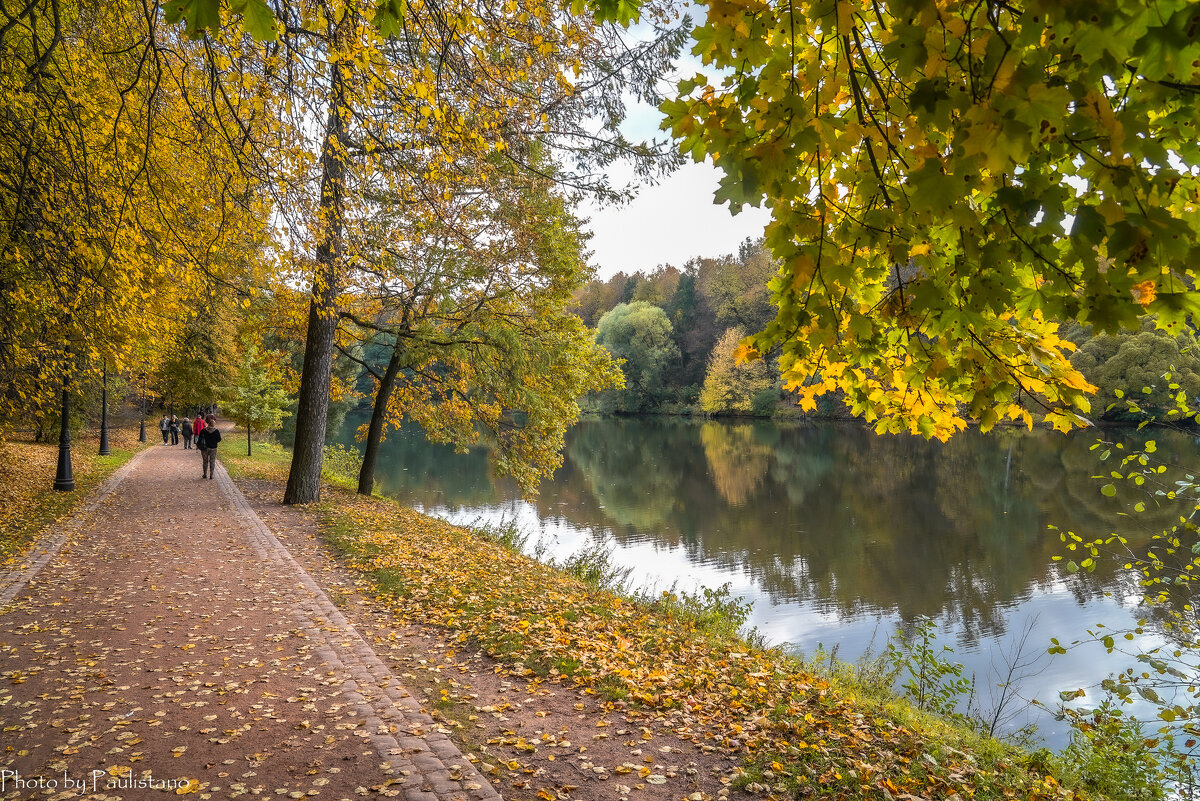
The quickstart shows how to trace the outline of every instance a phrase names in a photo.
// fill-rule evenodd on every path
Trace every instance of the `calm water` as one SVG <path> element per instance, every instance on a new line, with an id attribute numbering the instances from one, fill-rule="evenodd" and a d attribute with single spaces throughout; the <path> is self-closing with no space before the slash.
<path id="1" fill-rule="evenodd" d="M 1133 589 L 1113 570 L 1068 576 L 1050 561 L 1063 547 L 1049 523 L 1093 537 L 1131 524 L 1117 501 L 1099 493 L 1094 431 L 1066 437 L 1048 432 L 968 432 L 943 445 L 909 437 L 880 437 L 856 425 L 791 425 L 650 418 L 583 421 L 568 434 L 564 464 L 533 501 L 522 500 L 512 483 L 492 478 L 482 448 L 463 455 L 426 443 L 418 432 L 394 433 L 385 444 L 376 476 L 381 491 L 435 515 L 459 522 L 514 520 L 560 558 L 600 542 L 612 545 L 615 562 L 634 567 L 633 582 L 645 587 L 692 589 L 725 585 L 754 604 L 749 622 L 772 642 L 809 654 L 821 643 L 849 661 L 868 649 L 881 650 L 888 636 L 926 615 L 937 620 L 942 641 L 976 675 L 984 708 L 1006 658 L 1028 630 L 1027 656 L 1044 653 L 1052 636 L 1069 643 L 1097 621 L 1120 627 L 1132 621 Z M 1094 684 L 1126 664 L 1090 646 L 1040 661 L 1021 683 L 1021 694 L 1055 706 L 1058 691 Z M 1157 431 L 1160 452 L 1194 458 L 1197 443 L 1192 437 Z M 1035 720 L 1050 746 L 1065 745 L 1062 727 L 1045 714 Z M 1146 540 L 1149 531 L 1123 530 L 1135 542 Z M 344 435 L 349 443 L 356 421 L 348 421 Z M 1167 521 L 1139 515 L 1149 526 Z"/>

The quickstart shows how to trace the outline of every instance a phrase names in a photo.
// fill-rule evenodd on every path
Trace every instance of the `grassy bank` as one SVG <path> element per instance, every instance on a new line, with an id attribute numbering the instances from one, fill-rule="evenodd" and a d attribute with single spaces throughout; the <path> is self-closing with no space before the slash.
<path id="1" fill-rule="evenodd" d="M 370 578 L 379 598 L 402 619 L 446 628 L 459 642 L 475 644 L 503 662 L 511 674 L 571 685 L 611 702 L 628 704 L 664 718 L 675 732 L 706 749 L 735 753 L 745 761 L 735 783 L 753 793 L 777 797 L 958 799 L 1077 798 L 1082 796 L 1062 784 L 1044 753 L 1035 758 L 956 724 L 922 713 L 901 700 L 860 697 L 803 667 L 797 660 L 738 638 L 714 604 L 671 595 L 631 600 L 528 558 L 495 539 L 418 514 L 386 499 L 361 497 L 344 487 L 328 486 L 316 511 L 325 537 L 352 568 Z M 288 454 L 263 446 L 253 459 L 225 456 L 233 474 L 282 481 Z"/>
<path id="2" fill-rule="evenodd" d="M 0 563 L 10 562 L 31 545 L 42 530 L 53 523 L 70 515 L 75 508 L 100 483 L 135 454 L 143 445 L 137 441 L 137 429 L 111 429 L 110 434 L 110 456 L 97 456 L 98 442 L 94 437 L 82 438 L 72 444 L 72 465 L 76 488 L 74 492 L 58 492 L 53 490 L 58 454 L 58 444 L 9 441 L 0 444 Z"/>

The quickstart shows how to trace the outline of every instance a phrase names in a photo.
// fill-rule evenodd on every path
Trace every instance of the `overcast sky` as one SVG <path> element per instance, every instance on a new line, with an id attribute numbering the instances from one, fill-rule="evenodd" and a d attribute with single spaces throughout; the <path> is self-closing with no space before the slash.
<path id="1" fill-rule="evenodd" d="M 727 204 L 715 205 L 713 199 L 721 172 L 706 161 L 702 164 L 688 163 L 656 185 L 643 187 L 634 201 L 623 206 L 580 212 L 591 217 L 586 227 L 594 234 L 588 246 L 594 252 L 590 260 L 600 278 L 608 278 L 617 272 L 650 271 L 662 263 L 679 267 L 694 256 L 712 257 L 735 252 L 744 238 L 761 236 L 769 217 L 767 210 L 746 207 L 736 216 L 730 213 Z"/>
<path id="2" fill-rule="evenodd" d="M 591 218 L 587 228 L 593 235 L 588 247 L 594 252 L 590 260 L 600 278 L 608 278 L 617 272 L 650 271 L 662 263 L 680 267 L 693 256 L 713 257 L 736 252 L 744 238 L 761 236 L 770 215 L 765 210 L 747 207 L 736 216 L 729 212 L 727 204 L 714 205 L 713 196 L 718 187 L 720 171 L 708 162 L 697 164 L 690 161 L 671 175 L 659 180 L 657 185 L 641 187 L 635 200 L 622 206 L 602 209 L 580 207 L 579 216 Z M 658 128 L 664 117 L 658 109 L 627 96 L 627 115 L 620 129 L 632 141 L 664 138 L 666 134 Z M 661 89 L 669 97 L 677 81 L 700 72 L 711 74 L 690 51 L 690 42 L 672 71 L 662 77 Z M 616 185 L 621 185 L 633 173 L 626 167 L 614 165 L 612 176 Z M 704 6 L 689 6 L 684 10 L 693 21 L 704 20 Z M 637 37 L 639 29 L 636 25 L 632 30 Z"/>

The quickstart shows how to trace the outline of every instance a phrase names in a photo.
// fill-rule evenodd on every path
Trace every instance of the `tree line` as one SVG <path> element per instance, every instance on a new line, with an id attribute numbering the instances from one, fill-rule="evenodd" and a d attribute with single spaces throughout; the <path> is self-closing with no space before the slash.
<path id="1" fill-rule="evenodd" d="M 607 279 L 592 279 L 575 291 L 571 307 L 595 333 L 597 342 L 622 363 L 625 387 L 598 392 L 585 399 L 585 408 L 598 413 L 662 413 L 769 417 L 801 414 L 810 419 L 838 419 L 850 416 L 845 393 L 834 390 L 807 412 L 799 412 L 797 395 L 784 390 L 779 359 L 740 360 L 738 350 L 746 335 L 761 331 L 774 319 L 775 311 L 768 285 L 779 269 L 762 238 L 744 240 L 736 254 L 691 259 L 680 268 L 665 264 L 650 272 L 619 272 Z M 1093 421 L 1164 419 L 1180 398 L 1200 400 L 1200 349 L 1191 323 L 1170 331 L 1160 329 L 1152 317 L 1143 316 L 1137 328 L 1104 332 L 1077 322 L 1060 324 L 1067 360 L 1094 389 Z M 1036 408 L 1036 400 L 1026 399 L 1025 408 Z"/>

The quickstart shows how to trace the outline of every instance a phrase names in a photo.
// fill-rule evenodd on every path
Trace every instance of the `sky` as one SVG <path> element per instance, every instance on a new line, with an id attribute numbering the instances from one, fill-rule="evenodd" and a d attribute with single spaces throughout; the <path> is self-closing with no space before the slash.
<path id="1" fill-rule="evenodd" d="M 672 174 L 659 179 L 657 184 L 641 186 L 634 200 L 623 205 L 599 209 L 582 205 L 577 213 L 590 219 L 585 228 L 593 234 L 588 246 L 594 252 L 589 261 L 604 280 L 618 272 L 651 271 L 663 263 L 680 267 L 692 257 L 713 257 L 736 252 L 744 238 L 761 236 L 770 214 L 764 209 L 746 207 L 737 215 L 730 214 L 728 204 L 714 205 L 713 200 L 721 172 L 708 161 L 698 164 L 690 161 Z M 626 96 L 627 115 L 620 129 L 632 141 L 665 137 L 659 126 L 664 117 L 658 109 Z M 661 89 L 669 96 L 676 81 L 699 73 L 712 73 L 692 54 L 688 44 L 671 74 L 663 75 Z M 617 164 L 609 174 L 616 186 L 626 183 L 633 172 Z M 705 7 L 688 5 L 684 10 L 693 22 L 703 21 Z M 632 28 L 633 36 L 645 36 L 649 28 L 643 25 Z"/>
<path id="2" fill-rule="evenodd" d="M 680 267 L 694 256 L 712 257 L 735 252 L 744 238 L 761 236 L 770 215 L 765 209 L 746 207 L 737 215 L 730 214 L 728 204 L 714 205 L 713 199 L 721 172 L 709 163 L 688 163 L 655 185 L 642 187 L 633 201 L 622 206 L 599 209 L 580 209 L 582 213 L 591 217 L 585 227 L 594 235 L 588 245 L 593 252 L 590 262 L 596 269 L 598 277 L 606 279 L 617 272 L 651 271 L 661 263 Z"/>

